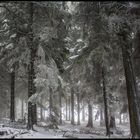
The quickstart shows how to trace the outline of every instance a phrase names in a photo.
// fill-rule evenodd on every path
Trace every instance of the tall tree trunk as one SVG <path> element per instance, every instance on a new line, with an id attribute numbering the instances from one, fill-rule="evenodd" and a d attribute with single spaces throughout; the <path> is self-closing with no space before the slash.
<path id="1" fill-rule="evenodd" d="M 28 38 L 28 43 L 27 41 L 30 51 L 30 61 L 28 67 L 28 98 L 29 98 L 33 95 L 34 89 L 33 77 L 34 69 L 34 53 L 33 38 L 33 32 L 32 28 L 33 20 L 33 4 L 31 1 L 29 4 L 30 9 L 29 14 L 30 15 L 29 20 L 29 30 L 30 28 L 29 32 L 27 40 Z M 33 122 L 34 124 L 33 119 L 33 115 L 32 111 L 33 109 L 32 104 L 29 100 L 28 105 L 28 120 L 27 129 L 32 129 L 33 131 Z"/>
<path id="2" fill-rule="evenodd" d="M 36 88 L 34 82 L 35 78 L 36 78 L 35 74 L 34 63 L 36 55 L 36 50 L 34 50 L 33 53 L 33 58 L 32 56 L 33 63 L 33 67 L 32 74 L 33 82 L 32 86 L 33 94 L 37 93 L 36 92 Z M 36 103 L 32 105 L 32 112 L 33 124 L 37 124 L 37 107 Z"/>
<path id="3" fill-rule="evenodd" d="M 104 67 L 102 67 L 102 77 L 103 87 L 103 91 L 104 105 L 104 114 L 106 129 L 106 136 L 110 136 L 110 130 L 109 125 L 108 112 L 107 98 L 106 91 L 105 78 L 105 76 Z"/>
<path id="4" fill-rule="evenodd" d="M 116 129 L 115 114 L 113 108 L 110 107 L 110 114 L 109 114 L 110 116 L 110 120 L 109 125 L 110 129 L 114 130 L 115 129 Z"/>
<path id="5" fill-rule="evenodd" d="M 51 121 L 52 119 L 52 89 L 50 87 L 50 93 L 49 106 L 50 112 L 50 116 L 49 117 Z"/>
<path id="6" fill-rule="evenodd" d="M 61 94 L 62 91 L 60 89 L 59 93 L 59 97 L 60 109 L 60 124 L 62 124 L 62 100 L 61 97 L 62 99 Z"/>
<path id="7" fill-rule="evenodd" d="M 25 100 L 21 99 L 21 111 L 22 121 L 24 118 L 24 101 Z"/>
<path id="8" fill-rule="evenodd" d="M 116 129 L 115 116 L 110 116 L 110 128 L 115 129 Z"/>
<path id="9" fill-rule="evenodd" d="M 88 107 L 88 120 L 87 127 L 89 127 L 93 128 L 93 114 L 92 107 L 90 99 L 89 98 Z"/>
<path id="10" fill-rule="evenodd" d="M 33 106 L 32 104 L 32 112 L 33 124 L 37 124 L 37 108 L 35 103 Z"/>
<path id="11" fill-rule="evenodd" d="M 70 97 L 68 101 L 69 101 L 69 120 L 70 122 L 71 114 L 71 102 Z"/>
<path id="12" fill-rule="evenodd" d="M 66 97 L 66 122 L 68 119 L 68 105 L 67 101 L 68 99 Z"/>
<path id="13" fill-rule="evenodd" d="M 80 101 L 79 92 L 77 95 L 77 107 L 78 119 L 77 117 L 78 121 L 77 119 L 77 125 L 80 125 Z"/>
<path id="14" fill-rule="evenodd" d="M 11 74 L 11 102 L 10 115 L 10 119 L 12 122 L 15 121 L 15 66 L 13 66 Z"/>
<path id="15" fill-rule="evenodd" d="M 139 97 L 138 95 L 136 82 L 135 75 L 134 73 L 132 60 L 130 52 L 130 47 L 127 42 L 128 42 L 128 33 L 127 33 L 122 30 L 121 31 L 119 34 L 119 36 L 121 44 L 123 60 L 123 63 L 125 75 L 127 90 L 128 104 L 130 120 L 130 125 L 131 133 L 133 138 L 138 137 L 140 138 L 140 112 Z"/>
<path id="16" fill-rule="evenodd" d="M 83 103 L 82 112 L 82 121 L 85 121 L 85 110 L 84 101 L 83 99 Z"/>
<path id="17" fill-rule="evenodd" d="M 114 109 L 113 111 L 110 107 L 110 121 L 109 125 L 110 129 L 114 129 L 112 130 L 116 129 L 116 125 L 115 118 Z"/>
<path id="18" fill-rule="evenodd" d="M 58 128 L 59 120 L 59 113 L 56 107 L 56 105 L 54 101 L 56 100 L 56 96 L 54 96 L 52 88 L 50 86 L 50 103 L 49 101 L 50 107 L 50 123 L 49 128 L 52 129 L 57 129 Z M 57 102 L 59 103 L 59 99 Z"/>
<path id="19" fill-rule="evenodd" d="M 74 121 L 74 91 L 72 87 L 71 92 L 71 124 L 75 125 L 74 124 L 75 122 Z"/>

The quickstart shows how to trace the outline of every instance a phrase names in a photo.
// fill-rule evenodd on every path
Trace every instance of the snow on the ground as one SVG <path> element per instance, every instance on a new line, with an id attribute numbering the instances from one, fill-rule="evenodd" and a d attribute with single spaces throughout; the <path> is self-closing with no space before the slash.
<path id="1" fill-rule="evenodd" d="M 12 126 L 11 124 L 9 127 L 7 125 L 1 128 L 0 127 L 0 131 L 5 131 L 5 129 L 8 133 L 3 136 L 0 136 L 0 138 L 12 138 L 10 137 L 15 136 L 14 138 L 34 138 L 93 138 L 91 139 L 98 138 L 106 138 L 108 139 L 110 137 L 106 137 L 105 134 L 105 127 L 100 127 L 99 123 L 95 122 L 94 123 L 94 128 L 87 128 L 85 123 L 82 122 L 81 125 L 74 125 L 74 126 L 69 123 L 68 121 L 63 124 L 59 126 L 59 129 L 54 129 L 56 130 L 46 128 L 44 125 L 44 127 L 38 126 L 34 126 L 34 129 L 37 131 L 33 131 L 29 130 L 29 132 L 26 128 L 26 125 L 22 126 L 21 127 L 21 128 L 12 128 Z M 116 134 L 116 133 L 111 135 L 110 138 L 129 138 L 129 125 L 127 124 L 123 125 L 117 125 L 117 128 L 120 128 L 118 129 L 122 131 L 125 133 L 120 134 Z M 13 127 L 15 127 L 15 125 L 13 125 Z M 24 130 L 23 128 L 24 126 Z"/>

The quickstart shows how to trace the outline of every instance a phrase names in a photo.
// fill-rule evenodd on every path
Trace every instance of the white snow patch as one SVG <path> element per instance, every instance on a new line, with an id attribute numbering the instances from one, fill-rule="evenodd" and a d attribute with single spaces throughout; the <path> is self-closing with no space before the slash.
<path id="1" fill-rule="evenodd" d="M 67 37 L 63 40 L 66 41 L 72 41 L 71 38 Z"/>
<path id="2" fill-rule="evenodd" d="M 77 39 L 77 42 L 83 42 L 82 39 Z"/>
<path id="3" fill-rule="evenodd" d="M 7 49 L 12 49 L 13 47 L 13 43 L 11 43 L 7 45 L 6 48 Z"/>
<path id="4" fill-rule="evenodd" d="M 65 70 L 67 70 L 70 66 L 70 65 L 66 67 Z"/>
<path id="5" fill-rule="evenodd" d="M 72 54 L 74 52 L 75 48 L 70 48 L 69 50 Z"/>
<path id="6" fill-rule="evenodd" d="M 94 128 L 90 128 L 86 127 L 87 122 L 82 122 L 81 120 L 81 125 L 77 126 L 77 125 L 74 126 L 70 124 L 71 123 L 67 121 L 65 124 L 57 126 L 60 128 L 58 129 L 48 129 L 34 125 L 34 129 L 37 131 L 28 130 L 24 129 L 18 129 L 7 127 L 1 128 L 1 131 L 7 131 L 8 135 L 0 136 L 0 138 L 9 138 L 14 135 L 16 135 L 15 139 L 16 138 L 105 138 L 105 139 L 109 137 L 106 137 L 105 132 L 106 132 L 105 127 L 101 127 L 99 122 L 95 121 L 94 122 Z M 124 133 L 123 135 L 119 134 L 114 134 L 109 138 L 128 138 L 130 137 L 129 132 L 130 134 L 130 129 L 128 124 L 121 125 L 117 124 L 117 128 L 118 126 Z M 42 122 L 42 126 L 44 126 L 47 124 Z M 65 132 L 65 136 L 64 134 Z"/>
<path id="7" fill-rule="evenodd" d="M 9 37 L 11 38 L 15 38 L 16 36 L 16 34 L 13 34 Z"/>
<path id="8" fill-rule="evenodd" d="M 80 55 L 75 55 L 68 58 L 73 59 L 74 59 L 78 57 Z"/>
<path id="9" fill-rule="evenodd" d="M 81 52 L 83 48 L 82 49 L 78 49 L 78 52 Z"/>
<path id="10" fill-rule="evenodd" d="M 10 20 L 7 19 L 3 20 L 2 24 L 3 23 L 10 22 L 8 21 Z"/>

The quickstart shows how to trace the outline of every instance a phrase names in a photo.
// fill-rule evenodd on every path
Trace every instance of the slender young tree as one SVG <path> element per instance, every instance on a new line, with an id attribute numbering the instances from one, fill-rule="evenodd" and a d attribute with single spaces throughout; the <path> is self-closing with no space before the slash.
<path id="1" fill-rule="evenodd" d="M 68 119 L 68 99 L 67 98 L 65 99 L 66 103 L 66 122 Z"/>
<path id="2" fill-rule="evenodd" d="M 61 94 L 62 90 L 59 90 L 59 100 L 60 110 L 60 114 L 59 112 L 60 116 L 60 124 L 62 124 L 62 92 Z"/>
<path id="3" fill-rule="evenodd" d="M 10 119 L 12 122 L 15 121 L 15 67 L 14 65 L 12 69 L 11 70 L 11 74 L 10 72 L 11 78 L 11 102 L 10 115 Z"/>
<path id="4" fill-rule="evenodd" d="M 49 116 L 50 120 L 53 120 L 52 111 L 53 106 L 52 103 L 52 89 L 50 88 L 49 101 L 49 114 L 50 112 Z"/>
<path id="5" fill-rule="evenodd" d="M 80 95 L 81 94 L 77 93 L 77 107 L 78 119 L 77 117 L 78 121 L 77 119 L 77 125 L 80 125 Z"/>
<path id="6" fill-rule="evenodd" d="M 82 102 L 82 121 L 85 121 L 85 108 L 84 99 Z"/>
<path id="7" fill-rule="evenodd" d="M 71 100 L 69 96 L 68 100 L 69 108 L 69 117 L 68 119 L 70 122 L 71 118 Z"/>
<path id="8" fill-rule="evenodd" d="M 74 117 L 74 91 L 72 87 L 71 92 L 71 124 L 75 125 L 73 124 L 75 124 Z"/>

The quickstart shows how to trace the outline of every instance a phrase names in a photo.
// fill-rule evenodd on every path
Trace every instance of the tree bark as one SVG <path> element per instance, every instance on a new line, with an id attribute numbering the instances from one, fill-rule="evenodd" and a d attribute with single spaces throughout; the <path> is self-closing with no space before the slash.
<path id="1" fill-rule="evenodd" d="M 50 116 L 50 120 L 52 120 L 52 89 L 50 87 L 50 95 L 49 104 L 50 114 L 49 118 Z"/>
<path id="2" fill-rule="evenodd" d="M 113 108 L 110 108 L 110 121 L 109 125 L 110 129 L 115 130 L 113 129 L 117 129 L 116 128 L 115 116 Z"/>
<path id="3" fill-rule="evenodd" d="M 33 63 L 32 75 L 33 81 L 32 86 L 33 94 L 37 93 L 36 92 L 36 88 L 34 82 L 34 81 L 36 78 L 35 74 L 34 63 L 36 55 L 36 50 L 33 50 L 32 54 L 33 53 L 32 59 Z M 33 120 L 33 124 L 37 124 L 37 107 L 36 103 L 32 105 L 32 114 Z"/>
<path id="4" fill-rule="evenodd" d="M 67 97 L 66 100 L 66 122 L 68 119 L 68 108 Z"/>
<path id="5" fill-rule="evenodd" d="M 140 112 L 139 97 L 138 95 L 136 81 L 133 66 L 132 60 L 130 52 L 130 47 L 127 42 L 128 42 L 128 36 L 127 38 L 128 33 L 124 32 L 121 30 L 120 34 L 119 32 L 119 37 L 120 39 L 122 52 L 123 62 L 124 69 L 126 82 L 127 89 L 128 105 L 129 110 L 130 124 L 131 133 L 133 138 L 137 137 L 140 138 Z"/>
<path id="6" fill-rule="evenodd" d="M 59 92 L 59 97 L 60 109 L 60 124 L 62 124 L 62 101 L 61 97 L 62 99 L 61 94 L 61 89 Z"/>
<path id="7" fill-rule="evenodd" d="M 83 103 L 82 112 L 82 121 L 85 121 L 85 110 L 84 101 L 83 99 Z"/>
<path id="8" fill-rule="evenodd" d="M 74 124 L 75 122 L 74 121 L 74 91 L 72 87 L 71 92 L 71 124 L 75 125 Z"/>
<path id="9" fill-rule="evenodd" d="M 50 123 L 49 128 L 52 129 L 57 129 L 58 127 L 59 122 L 58 115 L 59 117 L 59 112 L 57 112 L 57 109 L 55 105 L 56 105 L 54 101 L 56 98 L 54 97 L 52 88 L 50 86 L 50 103 L 49 101 L 50 107 Z M 58 101 L 59 103 L 59 100 Z"/>
<path id="10" fill-rule="evenodd" d="M 68 101 L 69 101 L 69 120 L 70 122 L 71 114 L 71 102 L 70 97 Z"/>
<path id="11" fill-rule="evenodd" d="M 11 102 L 10 115 L 10 119 L 12 122 L 15 121 L 15 66 L 13 66 L 11 74 Z"/>
<path id="12" fill-rule="evenodd" d="M 32 114 L 33 116 L 32 115 L 33 120 L 33 124 L 37 124 L 37 108 L 35 103 L 33 106 L 32 104 Z"/>
<path id="13" fill-rule="evenodd" d="M 88 120 L 87 127 L 93 128 L 93 115 L 92 106 L 90 102 L 91 102 L 89 99 L 88 106 Z"/>
<path id="14" fill-rule="evenodd" d="M 21 111 L 22 121 L 24 118 L 24 102 L 22 98 L 21 100 Z"/>
<path id="15" fill-rule="evenodd" d="M 115 116 L 112 116 L 111 114 L 110 119 L 110 128 L 112 129 L 116 129 L 116 127 Z"/>
<path id="16" fill-rule="evenodd" d="M 108 110 L 107 101 L 106 88 L 105 81 L 105 77 L 104 66 L 102 69 L 102 77 L 103 87 L 103 91 L 104 105 L 104 114 L 106 129 L 106 136 L 110 136 L 109 122 L 108 115 Z"/>
<path id="17" fill-rule="evenodd" d="M 80 101 L 79 92 L 77 95 L 77 107 L 78 119 L 77 117 L 78 121 L 77 119 L 77 125 L 80 125 Z"/>
<path id="18" fill-rule="evenodd" d="M 34 85 L 33 81 L 34 65 L 34 54 L 33 39 L 33 32 L 32 28 L 33 20 L 33 4 L 31 1 L 29 4 L 30 9 L 29 14 L 30 18 L 29 16 L 29 28 L 28 39 L 27 37 L 28 41 L 28 43 L 27 41 L 29 47 L 30 53 L 30 61 L 28 67 L 28 98 L 30 98 L 33 94 L 34 90 L 33 89 Z M 33 114 L 32 116 L 33 112 L 32 114 L 33 109 L 32 104 L 29 100 L 28 105 L 28 120 L 27 129 L 31 130 L 30 129 L 34 130 L 33 129 Z"/>

